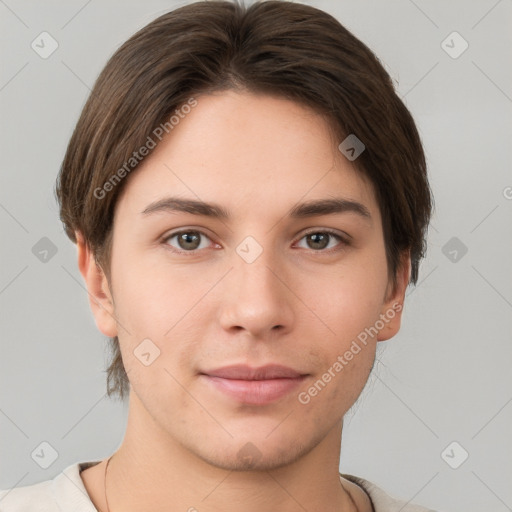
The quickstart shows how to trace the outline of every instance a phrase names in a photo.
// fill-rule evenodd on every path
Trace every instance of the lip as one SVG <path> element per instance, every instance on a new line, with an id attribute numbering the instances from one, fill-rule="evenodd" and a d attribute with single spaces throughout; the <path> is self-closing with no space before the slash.
<path id="1" fill-rule="evenodd" d="M 273 364 L 255 368 L 245 365 L 234 365 L 212 370 L 201 372 L 201 377 L 215 389 L 232 398 L 242 403 L 254 405 L 263 405 L 274 402 L 287 395 L 302 383 L 306 375 L 285 366 Z"/>

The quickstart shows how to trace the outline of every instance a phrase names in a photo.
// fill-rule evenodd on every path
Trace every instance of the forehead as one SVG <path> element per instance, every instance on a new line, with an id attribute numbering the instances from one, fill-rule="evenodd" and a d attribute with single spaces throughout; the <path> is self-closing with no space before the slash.
<path id="1" fill-rule="evenodd" d="M 367 203 L 368 210 L 376 208 L 372 185 L 340 152 L 331 127 L 325 119 L 314 111 L 295 102 L 272 96 L 224 91 L 219 93 L 197 97 L 197 106 L 184 116 L 132 173 L 118 202 L 128 203 L 139 211 L 143 204 L 171 194 L 229 205 L 244 210 L 268 210 L 269 206 L 291 205 L 301 200 L 339 196 Z"/>

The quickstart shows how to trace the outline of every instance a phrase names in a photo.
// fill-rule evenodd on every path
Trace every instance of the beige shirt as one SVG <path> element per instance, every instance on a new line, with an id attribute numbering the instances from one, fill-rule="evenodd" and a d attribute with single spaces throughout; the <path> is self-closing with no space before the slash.
<path id="1" fill-rule="evenodd" d="M 90 461 L 88 462 L 80 462 L 70 465 L 54 478 L 40 483 L 0 491 L 0 512 L 98 512 L 90 499 L 80 475 L 81 471 L 102 461 Z M 342 476 L 363 488 L 371 499 L 375 512 L 435 512 L 425 508 L 392 498 L 375 485 L 361 478 L 343 474 Z"/>

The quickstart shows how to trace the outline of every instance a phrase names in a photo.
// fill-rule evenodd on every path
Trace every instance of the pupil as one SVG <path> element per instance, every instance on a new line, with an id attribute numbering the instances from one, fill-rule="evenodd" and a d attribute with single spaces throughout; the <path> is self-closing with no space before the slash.
<path id="1" fill-rule="evenodd" d="M 311 235 L 310 236 L 313 242 L 313 245 L 317 244 L 316 247 L 312 247 L 318 249 L 324 248 L 327 246 L 328 242 L 328 234 L 316 233 Z"/>
<path id="2" fill-rule="evenodd" d="M 199 245 L 199 237 L 197 233 L 193 232 L 190 232 L 186 233 L 182 233 L 179 238 L 180 242 L 180 245 L 185 249 L 194 249 L 198 247 Z"/>

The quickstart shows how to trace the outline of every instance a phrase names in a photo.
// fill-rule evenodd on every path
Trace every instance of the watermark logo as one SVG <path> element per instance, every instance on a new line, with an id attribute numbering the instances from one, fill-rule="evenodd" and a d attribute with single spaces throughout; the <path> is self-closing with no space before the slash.
<path id="1" fill-rule="evenodd" d="M 97 187 L 93 192 L 94 197 L 100 200 L 106 197 L 107 193 L 113 190 L 156 146 L 158 141 L 161 141 L 165 135 L 169 133 L 179 124 L 180 120 L 185 118 L 198 103 L 196 99 L 190 98 L 187 102 L 178 109 L 176 109 L 174 114 L 170 116 L 168 121 L 157 126 L 147 138 L 145 144 L 136 151 L 133 152 L 131 157 L 104 183 L 102 187 Z"/>
<path id="2" fill-rule="evenodd" d="M 403 308 L 402 304 L 398 303 L 394 303 L 386 312 L 380 315 L 379 319 L 371 327 L 367 327 L 352 341 L 349 349 L 345 351 L 343 355 L 338 355 L 336 360 L 318 380 L 305 391 L 299 393 L 298 400 L 301 404 L 305 405 L 309 404 L 312 398 L 316 396 L 343 370 L 356 355 L 360 353 L 363 347 L 367 346 L 369 337 L 374 338 Z"/>
<path id="3" fill-rule="evenodd" d="M 261 451 L 251 442 L 247 442 L 237 453 L 237 459 L 244 464 L 244 467 L 252 467 L 261 459 L 262 455 Z"/>
<path id="4" fill-rule="evenodd" d="M 457 469 L 469 458 L 469 454 L 462 445 L 456 441 L 452 441 L 441 453 L 441 458 L 453 469 Z"/>
<path id="5" fill-rule="evenodd" d="M 50 467 L 57 459 L 59 455 L 55 448 L 49 443 L 43 440 L 32 452 L 31 457 L 42 469 L 46 469 Z"/>
<path id="6" fill-rule="evenodd" d="M 339 144 L 338 148 L 342 153 L 349 161 L 353 161 L 357 159 L 365 149 L 364 143 L 354 134 L 350 134 Z"/>
<path id="7" fill-rule="evenodd" d="M 57 246 L 47 237 L 42 237 L 32 248 L 32 252 L 36 258 L 38 258 L 42 263 L 46 263 L 52 259 L 56 255 L 58 251 Z"/>
<path id="8" fill-rule="evenodd" d="M 248 236 L 236 247 L 236 251 L 241 258 L 248 263 L 252 263 L 260 256 L 263 251 L 262 246 L 252 236 Z"/>
<path id="9" fill-rule="evenodd" d="M 441 43 L 441 48 L 453 59 L 457 59 L 468 49 L 469 45 L 467 41 L 463 38 L 461 34 L 456 31 L 452 31 Z"/>
<path id="10" fill-rule="evenodd" d="M 150 365 L 160 356 L 161 352 L 158 346 L 150 339 L 146 338 L 136 347 L 133 353 L 142 364 L 146 366 Z"/>
<path id="11" fill-rule="evenodd" d="M 442 248 L 442 253 L 453 263 L 458 263 L 465 255 L 468 251 L 468 247 L 457 237 L 452 237 Z"/>
<path id="12" fill-rule="evenodd" d="M 31 42 L 31 47 L 42 59 L 46 59 L 50 57 L 57 49 L 59 45 L 57 41 L 47 31 L 43 31 Z"/>

